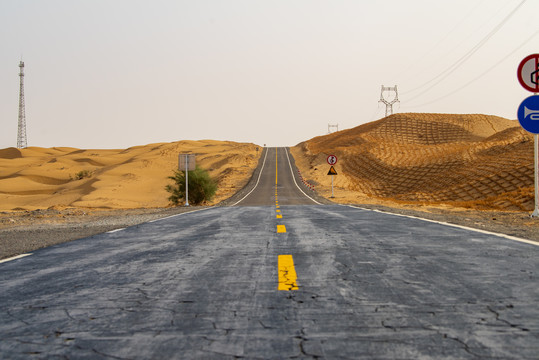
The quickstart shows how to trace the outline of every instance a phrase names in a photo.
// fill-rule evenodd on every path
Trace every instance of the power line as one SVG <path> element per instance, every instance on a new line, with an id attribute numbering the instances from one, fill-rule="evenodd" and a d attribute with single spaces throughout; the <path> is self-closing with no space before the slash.
<path id="1" fill-rule="evenodd" d="M 436 82 L 408 100 L 409 101 L 416 99 L 430 90 L 457 70 L 461 66 L 483 46 L 495 35 L 516 12 L 527 0 L 522 0 L 513 10 L 480 41 L 470 50 L 460 58 L 458 60 L 435 77 L 414 90 L 419 89 L 435 81 Z"/>
<path id="2" fill-rule="evenodd" d="M 442 38 L 438 40 L 434 46 L 432 46 L 407 68 L 403 71 L 400 72 L 400 80 L 407 78 L 412 77 L 407 74 L 411 68 L 416 67 L 422 62 L 426 61 L 427 57 L 436 49 L 457 29 L 472 15 L 475 11 L 485 0 L 479 0 L 468 12 L 468 13 L 457 22 L 450 31 L 445 34 Z M 425 84 L 417 87 L 406 91 L 403 91 L 402 94 L 406 94 L 414 91 L 419 89 L 425 85 Z M 447 54 L 451 53 L 454 49 L 459 47 L 467 39 L 463 39 L 462 41 L 447 52 Z M 403 78 L 402 76 L 403 72 L 407 76 Z M 413 73 L 417 74 L 418 70 Z M 480 28 L 484 26 L 484 24 L 479 27 Z"/>
<path id="3" fill-rule="evenodd" d="M 481 78 L 491 71 L 503 62 L 520 49 L 535 37 L 539 34 L 539 30 L 534 33 L 522 43 L 512 51 L 492 66 L 488 69 L 479 75 L 458 88 L 448 93 L 443 96 L 422 104 L 418 105 L 411 105 L 411 107 L 420 107 L 425 106 L 430 104 L 444 99 L 460 91 Z"/>

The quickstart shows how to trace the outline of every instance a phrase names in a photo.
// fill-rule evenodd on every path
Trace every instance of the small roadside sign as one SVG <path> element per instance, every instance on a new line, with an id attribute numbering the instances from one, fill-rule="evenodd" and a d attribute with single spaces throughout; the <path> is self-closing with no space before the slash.
<path id="1" fill-rule="evenodd" d="M 189 206 L 188 197 L 188 189 L 189 191 L 188 182 L 188 177 L 189 171 L 192 171 L 196 169 L 196 155 L 194 154 L 179 154 L 179 162 L 178 167 L 180 171 L 184 171 L 185 173 L 185 197 L 186 199 L 185 206 Z"/>
<path id="2" fill-rule="evenodd" d="M 334 167 L 335 166 L 331 166 L 331 167 L 327 175 L 338 175 Z"/>
<path id="3" fill-rule="evenodd" d="M 534 95 L 525 99 L 519 106 L 517 114 L 520 125 L 527 131 L 534 134 L 539 134 L 539 95 Z"/>
<path id="4" fill-rule="evenodd" d="M 327 163 L 330 165 L 335 165 L 337 162 L 337 157 L 334 155 L 329 155 L 327 158 Z"/>
<path id="5" fill-rule="evenodd" d="M 185 171 L 187 167 L 187 171 L 191 171 L 195 170 L 196 166 L 196 158 L 195 154 L 179 154 L 179 162 L 178 169 L 181 171 Z"/>
<path id="6" fill-rule="evenodd" d="M 539 54 L 533 54 L 528 56 L 522 60 L 518 67 L 517 76 L 520 83 L 525 89 L 531 92 L 539 93 Z"/>

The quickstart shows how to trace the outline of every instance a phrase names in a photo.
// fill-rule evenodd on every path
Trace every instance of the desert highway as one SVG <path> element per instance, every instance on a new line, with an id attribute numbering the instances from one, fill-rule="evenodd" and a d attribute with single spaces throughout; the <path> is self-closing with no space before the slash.
<path id="1" fill-rule="evenodd" d="M 256 173 L 256 188 L 233 206 L 208 208 L 39 250 L 27 256 L 0 264 L 0 359 L 67 358 L 106 359 L 275 359 L 298 358 L 354 359 L 539 359 L 539 246 L 515 239 L 422 220 L 339 205 L 320 205 L 297 187 L 286 148 L 267 148 L 263 155 L 263 168 Z"/>

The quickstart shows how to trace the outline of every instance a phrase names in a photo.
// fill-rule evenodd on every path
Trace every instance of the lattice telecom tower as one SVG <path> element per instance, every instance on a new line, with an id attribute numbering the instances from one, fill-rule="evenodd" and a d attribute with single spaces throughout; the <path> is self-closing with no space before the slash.
<path id="1" fill-rule="evenodd" d="M 17 148 L 26 148 L 27 146 L 26 124 L 25 113 L 24 87 L 24 62 L 20 61 L 19 65 L 20 69 L 20 74 L 19 72 L 20 80 L 20 90 L 19 103 L 18 124 Z"/>
<path id="2" fill-rule="evenodd" d="M 379 102 L 381 102 L 385 104 L 386 105 L 386 109 L 385 114 L 386 117 L 393 114 L 393 104 L 399 102 L 398 97 L 397 84 L 393 87 L 386 87 L 382 85 L 381 88 L 381 93 Z M 384 92 L 394 92 L 395 96 L 391 101 L 388 100 L 384 98 Z"/>

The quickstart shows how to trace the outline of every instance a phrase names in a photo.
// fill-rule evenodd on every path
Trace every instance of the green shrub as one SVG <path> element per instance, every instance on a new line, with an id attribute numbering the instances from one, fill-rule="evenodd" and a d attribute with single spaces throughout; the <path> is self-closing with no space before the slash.
<path id="1" fill-rule="evenodd" d="M 217 184 L 209 175 L 207 171 L 202 169 L 197 166 L 195 170 L 188 172 L 188 199 L 190 204 L 197 205 L 202 203 L 205 201 L 211 201 L 217 190 Z M 176 183 L 173 185 L 168 185 L 164 188 L 172 195 L 168 199 L 172 204 L 176 205 L 185 200 L 185 171 L 175 170 L 173 176 L 167 177 Z"/>
<path id="2" fill-rule="evenodd" d="M 92 176 L 92 172 L 87 170 L 83 170 L 75 174 L 75 180 L 80 180 L 84 178 L 88 178 Z M 72 179 L 71 177 L 70 175 L 70 179 Z"/>

